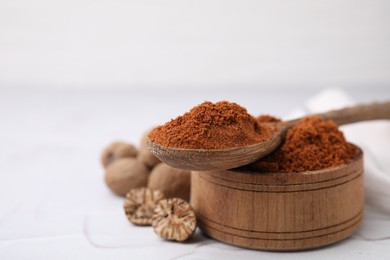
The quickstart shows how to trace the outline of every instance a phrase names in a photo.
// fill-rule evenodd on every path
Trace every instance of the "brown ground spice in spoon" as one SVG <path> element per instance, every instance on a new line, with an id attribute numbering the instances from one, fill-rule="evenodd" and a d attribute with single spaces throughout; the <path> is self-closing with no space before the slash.
<path id="1" fill-rule="evenodd" d="M 275 117 L 270 115 L 261 115 L 256 118 L 258 122 L 263 123 L 276 123 L 281 122 L 281 119 Z"/>
<path id="2" fill-rule="evenodd" d="M 284 143 L 279 148 L 269 155 L 248 166 L 252 170 L 259 172 L 300 172 L 317 170 L 334 167 L 350 162 L 356 154 L 356 148 L 347 142 L 343 134 L 338 128 L 337 124 L 333 120 L 325 121 L 317 116 L 312 116 L 301 120 L 292 128 L 287 132 Z"/>
<path id="3" fill-rule="evenodd" d="M 224 101 L 213 103 L 207 101 L 193 108 L 188 112 L 155 129 L 147 136 L 152 142 L 164 146 L 174 148 L 205 149 L 215 149 L 234 148 L 246 146 L 271 139 L 272 135 L 272 128 L 268 126 L 260 124 L 255 118 L 248 114 L 247 110 L 235 103 Z"/>

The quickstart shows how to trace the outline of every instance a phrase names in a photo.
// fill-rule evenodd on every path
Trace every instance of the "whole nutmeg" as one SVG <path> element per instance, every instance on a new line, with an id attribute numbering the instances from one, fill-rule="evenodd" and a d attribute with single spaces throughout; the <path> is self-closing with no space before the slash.
<path id="1" fill-rule="evenodd" d="M 150 188 L 159 190 L 163 192 L 166 198 L 172 198 L 174 197 L 183 199 L 188 201 L 190 196 L 191 180 L 191 172 L 187 170 L 180 169 L 174 168 L 169 166 L 164 163 L 160 163 L 153 169 L 149 177 L 148 186 Z"/>
<path id="2" fill-rule="evenodd" d="M 106 169 L 105 180 L 108 187 L 115 193 L 124 197 L 128 191 L 134 188 L 146 187 L 149 175 L 149 169 L 142 163 L 138 161 L 134 158 L 125 158 L 123 159 L 119 159 L 110 164 Z"/>
<path id="3" fill-rule="evenodd" d="M 124 207 L 125 213 L 129 221 L 137 225 L 151 225 L 152 221 L 152 217 L 154 213 L 154 209 L 156 205 L 160 200 L 164 199 L 163 193 L 159 191 L 146 188 L 140 188 L 136 189 L 132 189 L 126 194 L 126 198 L 124 202 Z"/>
<path id="4" fill-rule="evenodd" d="M 151 153 L 153 152 L 150 152 L 147 146 L 148 135 L 150 131 L 148 131 L 142 136 L 137 159 L 138 159 L 141 161 L 150 168 L 152 168 L 158 164 L 159 162 L 160 164 L 160 160 Z"/>
<path id="5" fill-rule="evenodd" d="M 154 213 L 152 217 L 152 225 L 156 234 L 165 239 L 170 240 L 179 241 L 179 242 L 187 240 L 194 232 L 196 228 L 196 217 L 195 213 L 193 209 L 188 202 L 178 198 L 173 198 L 169 199 L 164 199 L 160 201 L 154 209 Z"/>
<path id="6" fill-rule="evenodd" d="M 119 141 L 112 143 L 104 149 L 101 155 L 101 162 L 104 168 L 105 168 L 111 163 L 118 159 L 123 158 L 129 158 L 136 157 L 137 155 L 137 150 L 134 145 L 125 142 Z"/>

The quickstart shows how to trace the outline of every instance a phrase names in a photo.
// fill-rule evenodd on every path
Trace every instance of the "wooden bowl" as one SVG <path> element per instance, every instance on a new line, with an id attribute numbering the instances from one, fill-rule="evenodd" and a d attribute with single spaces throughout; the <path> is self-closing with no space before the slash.
<path id="1" fill-rule="evenodd" d="M 247 248 L 277 251 L 288 251 L 301 250 L 319 247 L 335 243 L 352 235 L 359 227 L 362 221 L 364 204 L 363 169 L 363 153 L 359 147 L 356 156 L 351 163 L 332 168 L 316 171 L 297 173 L 271 173 L 267 174 L 248 172 L 236 170 L 205 171 L 192 173 L 191 203 L 197 214 L 199 226 L 203 232 L 211 237 L 226 243 Z"/>

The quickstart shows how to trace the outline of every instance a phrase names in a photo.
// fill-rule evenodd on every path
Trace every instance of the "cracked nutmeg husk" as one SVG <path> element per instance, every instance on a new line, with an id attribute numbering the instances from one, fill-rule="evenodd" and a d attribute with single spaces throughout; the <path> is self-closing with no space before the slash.
<path id="1" fill-rule="evenodd" d="M 190 204 L 184 200 L 177 198 L 172 198 L 170 199 L 165 199 L 160 201 L 154 209 L 154 213 L 152 219 L 152 225 L 156 234 L 163 238 L 168 240 L 183 241 L 189 238 L 194 232 L 196 228 L 196 216 L 194 211 Z"/>
<path id="2" fill-rule="evenodd" d="M 137 189 L 132 189 L 128 194 L 127 192 L 126 198 L 124 202 L 124 209 L 128 220 L 134 224 L 139 225 L 151 225 L 152 221 L 153 211 L 156 205 L 160 200 L 164 199 L 164 196 L 162 192 L 157 190 L 153 190 L 148 188 L 139 188 Z"/>

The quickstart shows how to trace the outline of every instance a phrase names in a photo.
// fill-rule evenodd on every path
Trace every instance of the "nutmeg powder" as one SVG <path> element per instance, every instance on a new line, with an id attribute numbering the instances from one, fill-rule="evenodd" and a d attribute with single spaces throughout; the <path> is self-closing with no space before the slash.
<path id="1" fill-rule="evenodd" d="M 350 162 L 354 157 L 356 153 L 356 148 L 351 144 L 347 142 L 343 134 L 338 128 L 337 124 L 331 120 L 325 121 L 317 116 L 312 116 L 301 120 L 287 132 L 284 142 L 278 149 L 269 155 L 250 165 L 249 168 L 258 172 L 298 172 L 311 171 L 334 167 Z"/>
<path id="2" fill-rule="evenodd" d="M 281 119 L 275 117 L 270 115 L 264 114 L 266 115 L 261 115 L 256 118 L 258 122 L 263 123 L 277 123 L 281 122 Z"/>
<path id="3" fill-rule="evenodd" d="M 251 145 L 260 142 L 268 140 L 272 137 L 272 129 L 268 126 L 262 125 L 242 107 L 235 103 L 224 101 L 214 103 L 207 101 L 193 108 L 188 112 L 165 124 L 154 129 L 147 137 L 153 142 L 167 147 L 176 148 L 207 149 L 214 149 L 233 148 Z"/>

